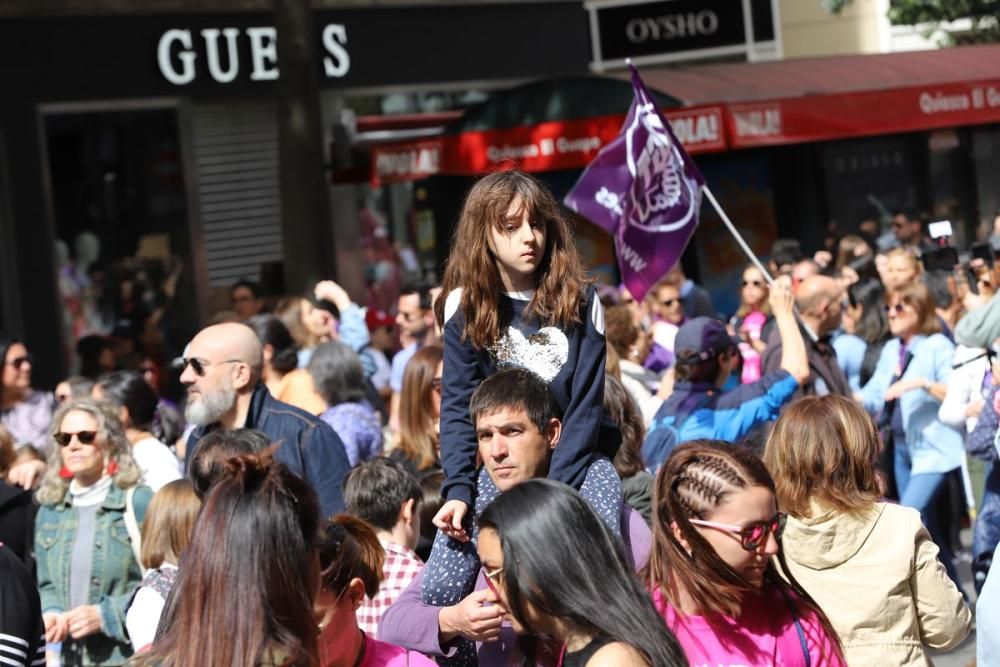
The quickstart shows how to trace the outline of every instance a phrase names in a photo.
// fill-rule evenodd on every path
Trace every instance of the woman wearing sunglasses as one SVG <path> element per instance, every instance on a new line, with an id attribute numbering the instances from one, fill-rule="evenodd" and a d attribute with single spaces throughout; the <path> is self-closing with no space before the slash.
<path id="1" fill-rule="evenodd" d="M 875 466 L 881 447 L 875 424 L 859 405 L 842 396 L 808 397 L 793 404 L 781 415 L 766 445 L 764 461 L 774 476 L 779 503 L 790 512 L 782 543 L 791 573 L 824 609 L 843 644 L 847 661 L 853 665 L 890 665 L 913 666 L 930 664 L 924 647 L 947 651 L 963 640 L 971 628 L 971 613 L 937 557 L 938 551 L 914 509 L 878 501 L 881 495 Z"/>
<path id="2" fill-rule="evenodd" d="M 721 441 L 696 440 L 677 447 L 661 468 L 657 478 L 653 552 L 644 574 L 651 586 L 654 603 L 683 647 L 690 664 L 779 665 L 786 667 L 840 666 L 845 664 L 837 638 L 825 614 L 793 578 L 780 576 L 774 562 L 775 556 L 787 574 L 779 542 L 786 518 L 777 508 L 774 483 L 761 461 L 749 451 Z"/>
<path id="3" fill-rule="evenodd" d="M 486 508 L 480 517 L 478 549 L 492 601 L 499 605 L 519 637 L 513 665 L 557 664 L 563 667 L 597 667 L 611 664 L 620 667 L 669 667 L 685 665 L 683 650 L 665 626 L 623 554 L 621 546 L 587 502 L 570 487 L 548 479 L 534 479 L 521 483 L 501 495 Z"/>
<path id="4" fill-rule="evenodd" d="M 751 264 L 744 268 L 741 281 L 740 305 L 730 322 L 733 332 L 742 339 L 739 347 L 743 361 L 741 380 L 743 384 L 755 382 L 761 378 L 761 358 L 767 343 L 763 333 L 768 320 L 772 320 L 769 301 L 769 287 L 758 267 Z"/>
<path id="5" fill-rule="evenodd" d="M 116 411 L 108 404 L 89 399 L 77 399 L 60 407 L 51 425 L 54 450 L 49 459 L 49 468 L 36 495 L 40 507 L 34 527 L 38 577 L 47 642 L 62 643 L 62 664 L 79 665 L 122 665 L 132 652 L 125 628 L 125 612 L 131 593 L 143 577 L 135 555 L 139 552 L 138 531 L 153 493 L 139 483 L 140 473 Z"/>
<path id="6" fill-rule="evenodd" d="M 895 490 L 891 484 L 886 495 L 897 498 L 902 505 L 916 509 L 941 551 L 940 557 L 953 581 L 958 582 L 947 517 L 939 516 L 936 500 L 946 487 L 948 475 L 964 466 L 965 457 L 963 433 L 939 420 L 939 410 L 946 395 L 955 352 L 955 345 L 942 334 L 933 299 L 924 285 L 918 282 L 891 291 L 887 303 L 887 315 L 892 338 L 884 345 L 874 375 L 862 389 L 860 397 L 869 413 L 878 416 L 884 439 L 892 446 L 892 474 Z"/>
<path id="7" fill-rule="evenodd" d="M 328 522 L 322 532 L 319 542 L 319 556 L 321 572 L 320 592 L 316 602 L 316 612 L 320 627 L 319 650 L 321 667 L 432 667 L 435 663 L 421 654 L 404 649 L 367 635 L 359 628 L 356 614 L 366 596 L 372 598 L 378 593 L 383 577 L 383 564 L 385 553 L 372 527 L 358 518 L 341 513 Z"/>
<path id="8" fill-rule="evenodd" d="M 0 423 L 6 428 L 13 438 L 17 449 L 28 444 L 44 454 L 49 452 L 48 430 L 55 407 L 55 401 L 51 393 L 33 390 L 31 382 L 32 378 L 32 358 L 26 346 L 20 341 L 0 334 L 0 414 Z"/>

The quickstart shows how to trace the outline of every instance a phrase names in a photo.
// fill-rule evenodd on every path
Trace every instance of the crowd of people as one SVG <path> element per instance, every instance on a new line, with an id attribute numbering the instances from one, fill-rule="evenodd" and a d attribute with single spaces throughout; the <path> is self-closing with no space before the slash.
<path id="1" fill-rule="evenodd" d="M 858 235 L 844 236 L 833 250 L 807 258 L 795 241 L 777 241 L 766 265 L 751 263 L 741 271 L 740 306 L 729 318 L 715 311 L 709 294 L 676 267 L 638 300 L 626 287 L 594 284 L 585 274 L 567 219 L 549 190 L 526 173 L 510 169 L 483 177 L 466 196 L 441 284 L 405 286 L 393 314 L 362 307 L 332 280 L 269 305 L 254 283 L 242 280 L 230 289 L 231 309 L 194 335 L 170 368 L 186 391 L 178 405 L 161 394 L 159 369 L 121 370 L 112 348 L 87 354 L 98 362 L 49 392 L 33 387 L 30 342 L 0 335 L 0 664 L 285 666 L 508 665 L 926 665 L 932 650 L 949 650 L 967 638 L 974 620 L 958 574 L 959 530 L 975 511 L 968 455 L 987 462 L 984 498 L 973 525 L 973 566 L 980 635 L 994 619 L 990 565 L 1000 537 L 1000 472 L 996 471 L 1000 332 L 999 270 L 982 261 L 955 272 L 927 271 L 921 258 L 934 251 L 911 216 L 895 220 L 893 246 Z M 1000 654 L 981 641 L 981 665 Z"/>

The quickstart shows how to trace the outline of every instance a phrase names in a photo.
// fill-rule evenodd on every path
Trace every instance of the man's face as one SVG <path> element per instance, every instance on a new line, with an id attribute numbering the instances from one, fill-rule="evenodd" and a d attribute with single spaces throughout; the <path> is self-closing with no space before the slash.
<path id="1" fill-rule="evenodd" d="M 234 382 L 234 375 L 242 362 L 236 361 L 226 348 L 223 341 L 207 339 L 199 334 L 190 344 L 187 353 L 187 360 L 196 360 L 202 372 L 198 374 L 193 363 L 188 363 L 181 373 L 180 380 L 187 388 L 187 402 L 185 406 L 185 417 L 189 422 L 199 425 L 208 425 L 216 422 L 235 405 L 237 392 Z"/>
<path id="2" fill-rule="evenodd" d="M 904 214 L 900 214 L 893 217 L 892 228 L 894 234 L 898 242 L 908 244 L 916 242 L 919 232 L 919 221 L 910 221 Z"/>
<path id="3" fill-rule="evenodd" d="M 486 415 L 480 414 L 476 421 L 476 431 L 480 454 L 489 475 L 498 489 L 503 492 L 526 480 L 546 476 L 552 451 L 557 444 L 561 429 L 560 421 L 554 418 L 541 433 L 521 408 L 502 408 L 494 413 Z"/>
<path id="4" fill-rule="evenodd" d="M 423 338 L 431 325 L 429 318 L 430 311 L 420 308 L 420 295 L 415 293 L 400 296 L 398 302 L 398 312 L 396 321 L 402 331 L 417 339 Z"/>
<path id="5" fill-rule="evenodd" d="M 248 288 L 244 286 L 240 286 L 232 290 L 231 295 L 231 305 L 233 310 L 241 320 L 246 320 L 260 312 L 263 305 L 261 300 L 254 296 L 253 292 Z"/>

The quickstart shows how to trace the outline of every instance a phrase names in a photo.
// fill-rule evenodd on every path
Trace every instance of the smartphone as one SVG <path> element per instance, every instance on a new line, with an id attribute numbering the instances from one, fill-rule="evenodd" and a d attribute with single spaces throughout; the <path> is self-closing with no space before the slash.
<path id="1" fill-rule="evenodd" d="M 953 234 L 952 223 L 948 220 L 943 220 L 929 223 L 928 228 L 928 232 L 932 239 L 937 239 L 947 237 L 951 237 Z"/>
<path id="2" fill-rule="evenodd" d="M 925 271 L 932 271 L 939 270 L 951 272 L 960 264 L 957 250 L 954 247 L 946 246 L 923 252 L 921 258 Z"/>

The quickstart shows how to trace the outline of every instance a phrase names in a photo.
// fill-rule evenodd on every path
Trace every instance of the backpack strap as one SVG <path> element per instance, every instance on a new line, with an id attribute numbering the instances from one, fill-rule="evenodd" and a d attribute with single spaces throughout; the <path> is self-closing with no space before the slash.
<path id="1" fill-rule="evenodd" d="M 142 566 L 141 553 L 141 535 L 136 518 L 133 497 L 137 487 L 133 486 L 126 491 L 126 510 L 124 514 L 124 519 L 130 542 L 135 560 L 143 576 L 146 574 L 146 568 Z"/>

